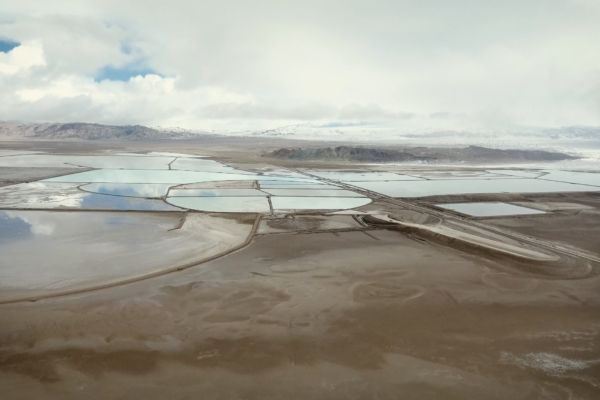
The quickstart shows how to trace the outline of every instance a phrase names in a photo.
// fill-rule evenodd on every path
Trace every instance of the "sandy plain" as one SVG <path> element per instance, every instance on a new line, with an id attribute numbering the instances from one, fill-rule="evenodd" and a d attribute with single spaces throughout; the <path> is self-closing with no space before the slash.
<path id="1" fill-rule="evenodd" d="M 600 276 L 598 272 L 600 195 L 591 193 L 516 195 L 472 195 L 418 199 L 410 203 L 382 197 L 359 209 L 356 217 L 313 211 L 292 215 L 264 216 L 255 235 L 237 251 L 180 271 L 92 291 L 41 300 L 0 305 L 0 391 L 6 399 L 104 399 L 108 398 L 147 399 L 293 399 L 594 399 L 600 397 Z M 128 143 L 106 142 L 2 142 L 2 149 L 13 151 L 46 151 L 71 154 L 125 149 L 179 152 L 195 152 L 248 169 L 325 167 L 323 163 L 296 164 L 260 158 L 261 143 L 249 145 L 212 140 L 192 146 L 181 142 Z M 474 200 L 524 202 L 555 210 L 546 215 L 474 219 L 445 211 L 439 222 L 434 202 Z M 426 235 L 424 230 L 398 229 L 398 223 L 439 224 L 446 230 L 478 235 L 499 245 L 514 245 L 547 255 L 552 260 L 517 259 L 448 239 L 448 235 Z M 394 219 L 388 224 L 372 219 L 381 214 Z M 410 207 L 429 210 L 422 219 Z M 348 166 L 327 164 L 331 170 Z"/>

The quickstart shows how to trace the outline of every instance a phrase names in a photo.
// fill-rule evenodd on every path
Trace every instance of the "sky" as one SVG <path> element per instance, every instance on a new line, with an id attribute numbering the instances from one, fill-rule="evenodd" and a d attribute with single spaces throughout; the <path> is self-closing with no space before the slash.
<path id="1" fill-rule="evenodd" d="M 104 0 L 19 0 L 0 4 L 0 120 L 32 122 L 90 122 L 119 125 L 134 124 L 201 129 L 265 129 L 308 122 L 320 124 L 369 124 L 414 129 L 493 129 L 581 125 L 600 126 L 600 0 L 305 0 L 301 1 L 233 0 L 206 1 Z"/>

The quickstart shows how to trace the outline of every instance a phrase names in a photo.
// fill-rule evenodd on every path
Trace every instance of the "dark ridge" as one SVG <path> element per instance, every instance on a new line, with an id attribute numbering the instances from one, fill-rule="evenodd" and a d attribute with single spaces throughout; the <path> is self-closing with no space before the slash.
<path id="1" fill-rule="evenodd" d="M 430 162 L 461 161 L 490 161 L 503 162 L 526 161 L 553 161 L 574 159 L 578 158 L 563 153 L 534 150 L 506 150 L 494 149 L 477 146 L 471 146 L 464 148 L 434 148 L 420 147 L 397 149 L 382 149 L 359 147 L 340 146 L 334 148 L 330 147 L 312 148 L 282 148 L 262 156 L 282 159 L 299 160 L 307 160 L 369 162 L 395 162 L 418 161 Z"/>
<path id="2" fill-rule="evenodd" d="M 494 149 L 477 146 L 470 146 L 464 149 L 458 149 L 457 156 L 462 157 L 466 157 L 474 160 L 485 159 L 506 159 L 515 160 L 538 161 L 553 161 L 575 159 L 579 158 L 562 153 L 537 150 L 506 150 Z"/>
<path id="3" fill-rule="evenodd" d="M 299 149 L 301 148 L 289 149 L 284 148 L 274 151 L 269 155 L 273 157 L 300 160 L 342 160 L 364 162 L 374 161 L 385 162 L 408 161 L 415 161 L 419 160 L 424 161 L 433 160 L 432 157 L 416 155 L 407 152 L 395 150 L 366 148 L 358 147 L 340 146 L 333 148 L 329 147 L 325 148 L 319 148 Z"/>

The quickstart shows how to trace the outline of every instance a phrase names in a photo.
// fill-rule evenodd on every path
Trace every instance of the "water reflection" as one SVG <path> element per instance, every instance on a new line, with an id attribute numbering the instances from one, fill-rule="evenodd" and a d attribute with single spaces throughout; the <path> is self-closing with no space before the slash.
<path id="1" fill-rule="evenodd" d="M 170 205 L 161 200 L 156 200 L 105 195 L 99 194 L 91 193 L 84 197 L 80 208 L 89 209 L 124 210 L 122 211 L 181 211 L 181 210 Z"/>
<path id="2" fill-rule="evenodd" d="M 80 207 L 83 200 L 88 194 L 79 190 L 77 184 L 69 183 L 57 183 L 33 182 L 28 183 L 13 185 L 0 188 L 0 206 L 6 208 L 65 208 L 70 207 L 75 208 Z"/>
<path id="3" fill-rule="evenodd" d="M 266 197 L 168 197 L 167 202 L 179 207 L 202 211 L 213 212 L 270 212 L 269 204 Z"/>
<path id="4" fill-rule="evenodd" d="M 10 212 L 0 211 L 0 242 L 5 242 L 9 241 L 22 239 L 31 235 L 31 225 L 22 219 L 12 215 Z"/>
<path id="5" fill-rule="evenodd" d="M 78 189 L 78 184 L 74 183 L 33 182 L 31 183 L 14 185 L 0 188 L 0 207 L 8 208 L 29 209 L 95 209 L 118 210 L 145 210 L 168 211 L 180 211 L 179 209 L 171 206 L 160 200 L 155 200 L 140 198 L 112 196 L 86 192 Z"/>
<path id="6" fill-rule="evenodd" d="M 164 184 L 131 184 L 109 183 L 93 183 L 81 186 L 81 189 L 90 192 L 120 196 L 151 198 L 159 198 L 165 196 L 170 187 L 177 184 L 172 183 Z"/>
<path id="7" fill-rule="evenodd" d="M 206 231 L 196 227 L 192 230 L 169 230 L 179 225 L 181 213 L 134 213 L 82 212 L 14 211 L 2 211 L 0 215 L 0 298 L 18 290 L 39 289 L 53 290 L 92 281 L 112 279 L 157 270 L 198 257 L 202 254 L 199 244 L 212 240 L 206 236 Z"/>
<path id="8" fill-rule="evenodd" d="M 209 182 L 226 181 L 267 179 L 264 175 L 245 174 L 192 171 L 168 170 L 125 170 L 106 169 L 85 172 L 48 179 L 43 182 L 79 182 L 84 183 L 88 182 L 93 183 L 172 183 L 179 184 L 201 182 Z M 273 177 L 268 177 L 268 180 L 280 182 L 294 182 L 293 178 Z M 316 181 L 308 180 L 304 180 L 301 182 L 312 183 Z"/>

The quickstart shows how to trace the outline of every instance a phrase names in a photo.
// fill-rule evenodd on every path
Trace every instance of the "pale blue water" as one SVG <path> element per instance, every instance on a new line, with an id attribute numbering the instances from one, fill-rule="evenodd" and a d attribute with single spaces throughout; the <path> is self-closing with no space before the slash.
<path id="1" fill-rule="evenodd" d="M 20 156 L 8 156 L 0 158 L 0 166 L 5 167 L 72 167 L 76 166 L 94 168 L 129 169 L 146 169 L 168 170 L 168 164 L 174 160 L 174 157 L 159 157 L 149 156 L 145 157 L 137 156 L 83 156 L 61 155 L 24 155 Z"/>
<path id="2" fill-rule="evenodd" d="M 265 175 L 235 174 L 212 172 L 169 170 L 141 170 L 119 169 L 103 169 L 84 172 L 48 179 L 44 182 L 71 182 L 112 183 L 171 183 L 178 184 L 204 182 L 231 181 L 239 180 L 243 181 L 250 180 L 265 179 Z M 268 177 L 269 181 L 286 182 L 291 182 L 298 181 L 291 178 L 277 177 Z M 312 183 L 316 181 L 307 180 L 301 182 Z"/>
<path id="3" fill-rule="evenodd" d="M 80 207 L 80 208 L 87 209 L 121 210 L 124 211 L 181 211 L 181 210 L 170 205 L 161 200 L 154 200 L 137 198 L 113 196 L 91 193 L 84 197 Z"/>
<path id="4" fill-rule="evenodd" d="M 544 171 L 549 173 L 537 179 L 547 180 L 567 182 L 587 185 L 591 185 L 600 187 L 600 173 L 571 172 L 569 171 Z"/>
<path id="5" fill-rule="evenodd" d="M 507 178 L 511 176 L 525 178 L 536 178 L 545 173 L 538 170 L 531 170 L 527 171 L 523 170 L 508 170 L 491 170 L 489 171 L 502 176 L 507 177 Z"/>
<path id="6" fill-rule="evenodd" d="M 521 215 L 544 214 L 545 212 L 533 209 L 500 202 L 478 202 L 476 203 L 453 203 L 435 204 L 440 207 L 452 210 L 465 214 L 479 217 L 490 216 Z"/>
<path id="7" fill-rule="evenodd" d="M 264 191 L 274 196 L 309 197 L 353 197 L 362 198 L 366 197 L 358 193 L 347 190 L 329 190 L 309 189 L 305 190 L 299 189 L 276 189 L 260 188 Z"/>
<path id="8" fill-rule="evenodd" d="M 191 158 L 177 158 L 171 165 L 171 169 L 181 170 L 200 171 L 213 172 L 232 173 L 254 175 L 253 173 L 233 168 L 211 160 L 207 160 Z"/>
<path id="9" fill-rule="evenodd" d="M 495 179 L 491 180 L 431 180 L 411 182 L 407 181 L 371 182 L 350 182 L 352 185 L 393 197 L 404 197 L 408 198 L 441 195 L 472 194 L 497 193 L 532 193 L 555 192 L 571 192 L 600 191 L 600 188 L 581 185 L 535 179 Z"/>
<path id="10" fill-rule="evenodd" d="M 494 173 L 494 171 L 486 172 L 488 171 L 428 171 L 426 172 L 423 171 L 419 172 L 411 172 L 410 175 L 424 179 L 439 180 L 443 180 L 452 179 L 456 180 L 479 179 L 502 179 L 519 178 L 516 176 L 512 176 L 505 174 Z"/>
<path id="11" fill-rule="evenodd" d="M 267 213 L 271 211 L 266 197 L 239 197 L 171 197 L 167 198 L 167 202 L 176 206 L 200 211 L 215 212 L 262 212 Z"/>
<path id="12" fill-rule="evenodd" d="M 307 173 L 331 180 L 348 181 L 375 181 L 398 180 L 406 180 L 411 181 L 418 180 L 422 180 L 421 178 L 389 172 L 348 172 L 326 171 L 307 171 Z"/>
<path id="13" fill-rule="evenodd" d="M 154 198 L 159 198 L 166 195 L 169 188 L 170 187 L 178 184 L 175 183 L 161 184 L 153 184 L 143 183 L 137 184 L 125 183 L 91 183 L 80 187 L 82 190 L 95 193 L 131 197 Z"/>
<path id="14" fill-rule="evenodd" d="M 292 185 L 296 186 L 297 185 L 320 185 L 321 183 L 316 180 L 306 178 L 302 179 L 291 179 L 287 177 L 269 177 L 261 175 L 257 182 L 262 186 L 265 185 Z"/>
<path id="15" fill-rule="evenodd" d="M 274 210 L 305 209 L 324 209 L 331 210 L 356 208 L 370 203 L 372 201 L 368 198 L 335 197 L 272 197 L 271 200 Z"/>
<path id="16" fill-rule="evenodd" d="M 169 197 L 232 197 L 243 196 L 266 197 L 267 195 L 266 193 L 259 190 L 253 189 L 171 189 L 169 193 Z"/>
<path id="17" fill-rule="evenodd" d="M 341 190 L 343 189 L 337 186 L 321 184 L 304 184 L 300 185 L 296 184 L 297 185 L 281 184 L 260 184 L 261 189 L 294 189 L 298 190 L 315 189 Z"/>

